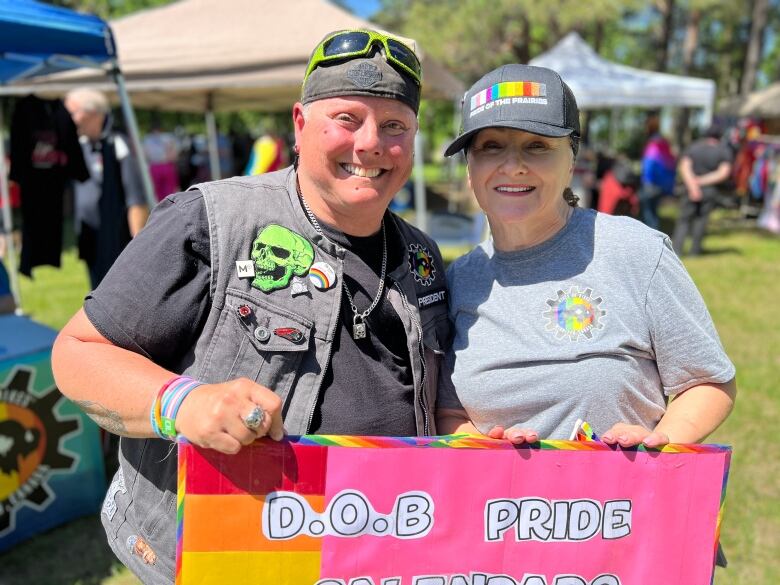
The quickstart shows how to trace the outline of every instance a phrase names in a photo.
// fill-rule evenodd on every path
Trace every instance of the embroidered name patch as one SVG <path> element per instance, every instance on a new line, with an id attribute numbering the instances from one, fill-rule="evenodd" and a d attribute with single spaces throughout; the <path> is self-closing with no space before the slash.
<path id="1" fill-rule="evenodd" d="M 446 302 L 446 289 L 441 289 L 439 290 L 433 291 L 423 296 L 417 297 L 418 305 L 421 309 L 440 304 Z"/>

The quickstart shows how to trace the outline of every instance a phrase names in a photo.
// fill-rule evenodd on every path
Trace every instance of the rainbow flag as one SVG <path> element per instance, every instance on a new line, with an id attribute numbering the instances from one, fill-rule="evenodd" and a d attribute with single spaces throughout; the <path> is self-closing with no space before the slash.
<path id="1" fill-rule="evenodd" d="M 595 432 L 589 423 L 578 418 L 573 430 L 570 439 L 581 442 L 596 441 L 600 441 L 600 439 Z"/>

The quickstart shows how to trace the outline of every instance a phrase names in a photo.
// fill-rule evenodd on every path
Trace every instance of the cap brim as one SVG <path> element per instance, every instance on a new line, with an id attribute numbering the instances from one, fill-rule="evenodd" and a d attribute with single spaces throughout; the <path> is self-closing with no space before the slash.
<path id="1" fill-rule="evenodd" d="M 533 121 L 513 120 L 507 120 L 505 121 L 494 121 L 487 125 L 463 133 L 450 143 L 443 153 L 448 157 L 453 155 L 462 150 L 475 135 L 482 130 L 495 127 L 516 129 L 543 136 L 552 137 L 563 137 L 571 135 L 575 130 Z"/>

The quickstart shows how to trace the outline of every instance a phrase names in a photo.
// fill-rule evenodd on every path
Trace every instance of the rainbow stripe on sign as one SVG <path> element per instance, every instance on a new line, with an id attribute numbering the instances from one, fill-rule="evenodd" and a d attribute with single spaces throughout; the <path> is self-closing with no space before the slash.
<path id="1" fill-rule="evenodd" d="M 546 97 L 546 84 L 537 82 L 520 81 L 516 82 L 504 82 L 496 84 L 471 97 L 470 109 L 473 110 L 492 101 L 499 99 L 515 97 Z"/>

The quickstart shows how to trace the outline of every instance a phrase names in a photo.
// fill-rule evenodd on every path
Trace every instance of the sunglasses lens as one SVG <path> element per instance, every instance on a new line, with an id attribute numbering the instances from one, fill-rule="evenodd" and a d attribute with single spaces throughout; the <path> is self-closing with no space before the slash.
<path id="1" fill-rule="evenodd" d="M 415 54 L 405 45 L 391 38 L 388 38 L 387 43 L 389 49 L 392 57 L 409 68 L 411 70 L 419 77 L 421 72 L 421 66 Z"/>
<path id="2" fill-rule="evenodd" d="M 348 32 L 337 35 L 323 43 L 323 53 L 325 57 L 329 57 L 361 51 L 367 47 L 370 38 L 368 34 L 364 32 Z"/>

